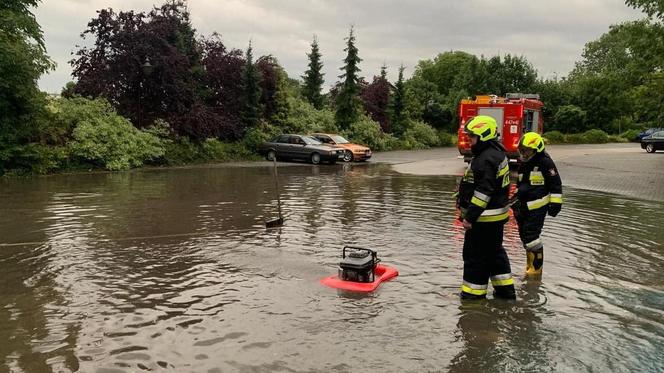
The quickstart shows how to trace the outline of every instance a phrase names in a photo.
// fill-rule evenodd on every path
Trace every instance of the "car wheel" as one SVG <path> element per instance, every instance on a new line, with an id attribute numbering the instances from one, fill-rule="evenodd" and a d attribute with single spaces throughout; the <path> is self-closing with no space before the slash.
<path id="1" fill-rule="evenodd" d="M 272 161 L 276 160 L 276 152 L 273 150 L 271 150 L 267 152 L 266 158 L 268 161 Z"/>
<path id="2" fill-rule="evenodd" d="M 321 159 L 320 154 L 318 153 L 312 153 L 310 159 L 312 164 L 316 165 L 320 163 Z"/>
<path id="3" fill-rule="evenodd" d="M 353 153 L 350 151 L 345 151 L 344 155 L 343 156 L 343 161 L 346 162 L 351 162 L 353 159 Z"/>
<path id="4" fill-rule="evenodd" d="M 648 153 L 654 153 L 656 151 L 654 145 L 655 144 L 650 143 L 646 145 L 646 148 L 645 148 Z"/>

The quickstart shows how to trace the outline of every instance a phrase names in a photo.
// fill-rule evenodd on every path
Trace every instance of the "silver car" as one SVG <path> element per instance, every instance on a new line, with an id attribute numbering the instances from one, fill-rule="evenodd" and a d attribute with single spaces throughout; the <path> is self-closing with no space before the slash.
<path id="1" fill-rule="evenodd" d="M 346 149 L 340 147 L 327 145 L 310 136 L 288 134 L 284 134 L 262 144 L 259 152 L 264 155 L 268 160 L 279 159 L 299 159 L 309 161 L 314 164 L 318 164 L 321 162 L 326 161 L 332 164 L 336 163 L 338 159 L 342 159 Z"/>

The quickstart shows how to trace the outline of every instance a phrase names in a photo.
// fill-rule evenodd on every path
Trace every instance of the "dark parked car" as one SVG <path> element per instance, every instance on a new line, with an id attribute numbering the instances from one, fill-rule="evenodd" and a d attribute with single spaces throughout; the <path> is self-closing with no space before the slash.
<path id="1" fill-rule="evenodd" d="M 643 138 L 651 135 L 656 132 L 663 131 L 664 131 L 664 128 L 651 128 L 642 132 L 637 135 L 637 141 L 641 141 Z"/>
<path id="2" fill-rule="evenodd" d="M 664 150 L 664 130 L 655 132 L 648 136 L 641 138 L 641 145 L 642 149 L 644 149 L 649 153 L 653 153 L 657 150 Z"/>
<path id="3" fill-rule="evenodd" d="M 345 152 L 344 148 L 324 144 L 310 136 L 286 134 L 278 136 L 270 141 L 263 143 L 260 149 L 261 154 L 265 155 L 268 160 L 272 160 L 276 157 L 278 159 L 300 159 L 309 161 L 314 164 L 318 164 L 324 160 L 333 164 L 338 160 L 342 159 Z"/>

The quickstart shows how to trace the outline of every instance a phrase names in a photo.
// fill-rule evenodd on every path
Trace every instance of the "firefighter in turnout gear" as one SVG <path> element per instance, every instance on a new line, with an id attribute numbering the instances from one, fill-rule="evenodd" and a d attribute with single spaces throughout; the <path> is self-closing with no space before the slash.
<path id="1" fill-rule="evenodd" d="M 541 275 L 543 263 L 543 245 L 540 237 L 543 226 L 547 214 L 554 217 L 560 212 L 562 204 L 562 183 L 557 169 L 553 161 L 544 149 L 544 141 L 540 135 L 531 131 L 522 136 L 519 142 L 519 151 L 522 162 L 518 170 L 517 201 L 512 205 L 519 229 L 519 234 L 526 251 L 527 259 L 526 277 L 536 277 Z"/>
<path id="2" fill-rule="evenodd" d="M 503 147 L 497 140 L 497 123 L 492 117 L 480 115 L 467 122 L 464 129 L 470 138 L 474 157 L 468 166 L 459 186 L 457 204 L 461 211 L 460 219 L 466 229 L 463 250 L 464 269 L 461 296 L 464 299 L 486 298 L 488 281 L 491 280 L 495 298 L 515 299 L 514 283 L 508 257 L 502 245 L 504 224 L 508 219 L 508 198 L 510 182 L 508 161 Z"/>

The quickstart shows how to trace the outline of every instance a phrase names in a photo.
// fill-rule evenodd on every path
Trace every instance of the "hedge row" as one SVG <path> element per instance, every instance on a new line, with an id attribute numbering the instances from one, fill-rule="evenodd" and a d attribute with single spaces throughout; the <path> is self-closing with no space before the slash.
<path id="1" fill-rule="evenodd" d="M 631 141 L 631 134 L 627 133 L 619 135 L 609 135 L 604 131 L 597 129 L 593 129 L 582 133 L 572 134 L 564 134 L 558 131 L 552 131 L 544 133 L 543 137 L 548 144 L 600 144 L 614 142 L 618 142 L 622 143 Z"/>
<path id="2" fill-rule="evenodd" d="M 438 131 L 423 122 L 409 121 L 401 138 L 383 132 L 378 123 L 364 115 L 346 131 L 339 131 L 334 122 L 334 113 L 329 109 L 316 110 L 307 102 L 293 98 L 289 103 L 289 115 L 277 123 L 262 122 L 247 132 L 241 141 L 229 143 L 211 137 L 200 142 L 174 134 L 168 123 L 158 120 L 151 126 L 145 129 L 138 129 L 126 118 L 118 114 L 108 102 L 102 99 L 92 100 L 80 97 L 54 99 L 49 104 L 48 116 L 43 127 L 45 134 L 40 141 L 16 147 L 15 152 L 20 155 L 9 170 L 0 169 L 0 173 L 48 173 L 66 170 L 85 169 L 125 170 L 146 165 L 182 165 L 196 163 L 234 161 L 259 159 L 257 152 L 261 143 L 283 133 L 295 133 L 306 134 L 316 132 L 340 133 L 351 141 L 369 146 L 376 151 L 404 149 L 422 149 L 437 146 L 448 146 L 454 144 L 455 136 L 445 132 Z"/>

